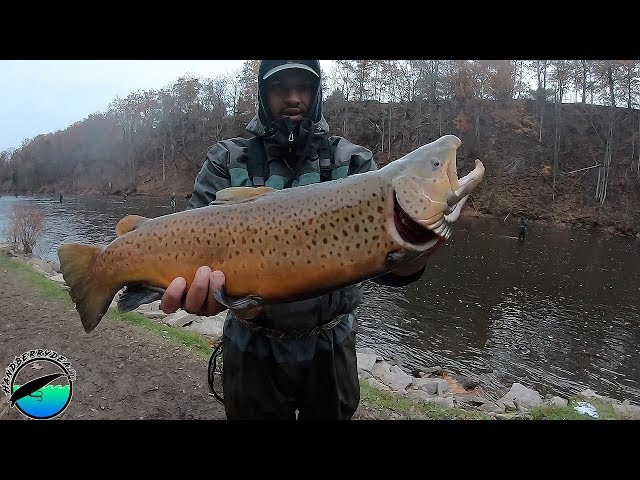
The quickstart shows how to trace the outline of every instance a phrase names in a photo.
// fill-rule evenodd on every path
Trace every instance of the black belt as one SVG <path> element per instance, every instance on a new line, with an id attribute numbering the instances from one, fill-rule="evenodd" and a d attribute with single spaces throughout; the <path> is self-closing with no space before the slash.
<path id="1" fill-rule="evenodd" d="M 250 321 L 238 318 L 234 316 L 233 318 L 245 327 L 254 332 L 257 332 L 267 337 L 282 339 L 296 339 L 320 335 L 322 331 L 331 329 L 343 320 L 347 314 L 341 314 L 324 324 L 308 329 L 294 329 L 280 330 L 258 325 Z"/>

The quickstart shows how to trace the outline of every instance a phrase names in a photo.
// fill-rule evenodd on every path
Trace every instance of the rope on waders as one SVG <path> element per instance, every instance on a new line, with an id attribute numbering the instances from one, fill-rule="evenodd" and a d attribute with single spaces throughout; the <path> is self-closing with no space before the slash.
<path id="1" fill-rule="evenodd" d="M 214 350 L 210 358 L 208 366 L 208 382 L 209 388 L 211 392 L 214 396 L 220 403 L 224 404 L 224 399 L 216 391 L 214 385 L 216 370 L 218 370 L 218 358 L 222 356 L 222 349 L 223 343 L 221 340 Z M 219 374 L 222 379 L 222 371 L 220 368 Z"/>

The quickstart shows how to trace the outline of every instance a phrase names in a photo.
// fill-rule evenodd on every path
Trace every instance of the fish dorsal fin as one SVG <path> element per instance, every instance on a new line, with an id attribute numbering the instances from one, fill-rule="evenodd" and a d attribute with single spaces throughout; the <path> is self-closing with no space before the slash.
<path id="1" fill-rule="evenodd" d="M 261 187 L 231 187 L 220 190 L 216 194 L 216 199 L 209 204 L 214 205 L 235 203 L 246 202 L 260 196 L 277 190 L 266 186 Z"/>
<path id="2" fill-rule="evenodd" d="M 149 219 L 145 217 L 137 215 L 127 215 L 118 222 L 116 226 L 116 235 L 119 237 L 129 232 L 134 230 L 144 223 Z"/>

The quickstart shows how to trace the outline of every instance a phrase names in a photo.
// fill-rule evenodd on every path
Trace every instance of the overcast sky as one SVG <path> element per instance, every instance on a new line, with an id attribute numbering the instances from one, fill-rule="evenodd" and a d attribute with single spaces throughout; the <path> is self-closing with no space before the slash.
<path id="1" fill-rule="evenodd" d="M 233 72 L 240 69 L 244 60 L 0 60 L 0 151 L 19 147 L 23 141 L 39 135 L 61 130 L 93 113 L 104 112 L 116 96 L 125 97 L 134 90 L 156 90 L 167 86 L 188 73 L 201 78 L 211 78 Z M 332 62 L 321 61 L 323 70 Z"/>

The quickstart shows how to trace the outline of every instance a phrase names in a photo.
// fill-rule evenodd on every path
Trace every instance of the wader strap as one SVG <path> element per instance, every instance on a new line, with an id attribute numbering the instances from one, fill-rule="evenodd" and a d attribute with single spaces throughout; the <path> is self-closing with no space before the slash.
<path id="1" fill-rule="evenodd" d="M 279 330 L 261 326 L 250 321 L 238 318 L 234 315 L 233 319 L 237 321 L 242 325 L 252 331 L 257 332 L 267 337 L 280 339 L 284 338 L 289 339 L 296 339 L 320 335 L 322 331 L 331 329 L 341 322 L 348 314 L 341 314 L 324 324 L 308 329 L 297 329 Z"/>
<path id="2" fill-rule="evenodd" d="M 266 152 L 263 142 L 257 137 L 252 137 L 247 142 L 247 164 L 248 176 L 254 187 L 264 186 L 264 182 L 269 176 Z"/>
<path id="3" fill-rule="evenodd" d="M 263 186 L 265 182 L 269 177 L 268 161 L 264 144 L 258 137 L 253 137 L 247 140 L 247 166 L 248 176 L 254 187 Z M 318 149 L 320 177 L 321 181 L 325 181 L 332 180 L 332 172 L 335 168 L 335 163 L 333 162 L 335 147 L 330 145 L 329 140 L 325 137 Z M 291 177 L 290 182 L 296 180 Z"/>

